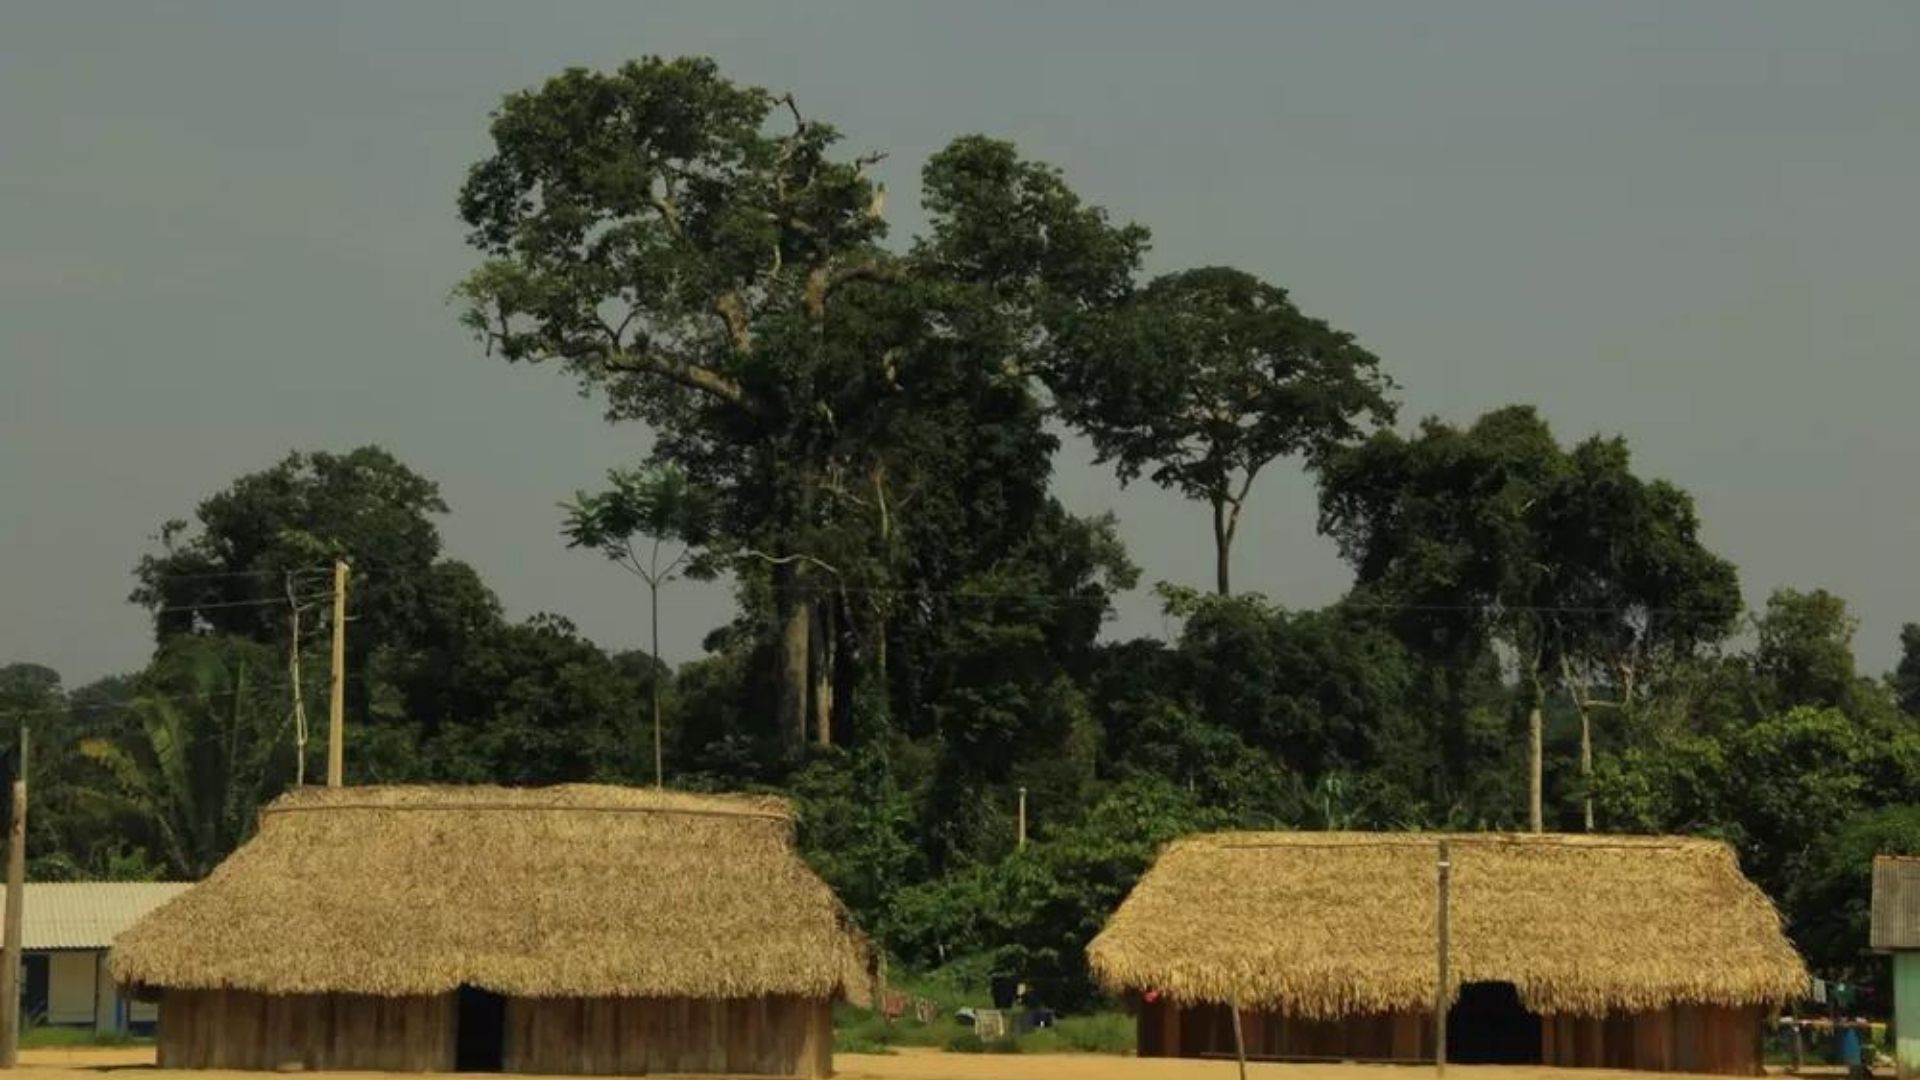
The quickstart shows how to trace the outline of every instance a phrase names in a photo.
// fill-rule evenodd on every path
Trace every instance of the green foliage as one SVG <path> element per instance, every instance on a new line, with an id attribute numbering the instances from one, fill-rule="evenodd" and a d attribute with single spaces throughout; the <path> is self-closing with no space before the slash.
<path id="1" fill-rule="evenodd" d="M 949 1052 L 975 1054 L 1018 1054 L 1025 1050 L 1022 1039 L 1011 1034 L 984 1040 L 977 1032 L 969 1029 L 952 1036 L 943 1047 Z"/>
<path id="2" fill-rule="evenodd" d="M 1130 1055 L 1136 1050 L 1137 1034 L 1134 1019 L 1124 1012 L 1103 1011 L 1091 1014 L 1058 1017 L 1052 1030 L 1066 1049 L 1073 1052 Z"/>
<path id="3" fill-rule="evenodd" d="M 1792 934 L 1815 968 L 1858 978 L 1869 973 L 1869 959 L 1861 952 L 1867 940 L 1871 910 L 1871 864 L 1876 855 L 1920 855 L 1920 805 L 1906 804 L 1860 813 L 1818 837 L 1788 891 L 1786 908 L 1792 913 Z"/>
<path id="4" fill-rule="evenodd" d="M 1903 712 L 1910 716 L 1920 716 L 1920 624 L 1904 623 L 1900 632 L 1901 655 L 1891 681 L 1897 703 Z"/>
<path id="5" fill-rule="evenodd" d="M 83 797 L 108 811 L 161 857 L 169 876 L 197 881 L 251 833 L 258 808 L 293 780 L 293 747 L 284 692 L 259 688 L 256 673 L 268 664 L 260 647 L 234 638 L 182 639 L 163 650 L 129 707 L 137 729 L 119 739 L 98 736 L 82 739 L 78 752 L 98 768 L 99 786 L 84 788 Z"/>
<path id="6" fill-rule="evenodd" d="M 1046 375 L 1067 422 L 1090 437 L 1102 461 L 1113 461 L 1124 483 L 1150 470 L 1153 481 L 1212 507 L 1219 593 L 1229 593 L 1228 555 L 1246 499 L 1260 471 L 1280 457 L 1297 455 L 1315 461 L 1371 424 L 1390 422 L 1395 411 L 1387 396 L 1392 383 L 1352 337 L 1298 311 L 1284 290 L 1235 269 L 1213 267 L 1163 275 L 1116 312 L 1072 320 Z"/>
<path id="7" fill-rule="evenodd" d="M 1848 613 L 1844 601 L 1824 590 L 1800 591 L 1781 588 L 1770 595 L 1765 609 L 1755 621 L 1756 645 L 1752 662 L 1767 704 L 1776 709 L 1804 706 L 1845 707 L 1854 704 L 1855 693 L 1872 692 L 1858 685 L 1851 642 L 1858 622 Z"/>

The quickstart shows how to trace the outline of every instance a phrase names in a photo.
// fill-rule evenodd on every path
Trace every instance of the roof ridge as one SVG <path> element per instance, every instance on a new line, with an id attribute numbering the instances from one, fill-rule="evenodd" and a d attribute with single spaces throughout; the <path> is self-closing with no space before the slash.
<path id="1" fill-rule="evenodd" d="M 283 804 L 277 801 L 260 809 L 263 816 L 280 813 L 344 810 L 399 811 L 516 811 L 606 813 L 651 813 L 699 816 L 759 818 L 787 822 L 795 820 L 790 812 L 753 808 L 584 804 L 560 802 L 424 802 L 406 803 L 319 801 Z"/>

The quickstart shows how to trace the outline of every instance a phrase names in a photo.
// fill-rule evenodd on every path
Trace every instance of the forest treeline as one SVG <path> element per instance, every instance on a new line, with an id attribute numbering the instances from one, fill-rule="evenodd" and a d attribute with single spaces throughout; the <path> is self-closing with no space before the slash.
<path id="1" fill-rule="evenodd" d="M 871 933 L 903 963 L 1020 970 L 1069 1005 L 1088 995 L 1081 950 L 1162 842 L 1198 828 L 1543 829 L 1686 833 L 1726 838 L 1821 972 L 1863 974 L 1867 867 L 1875 851 L 1920 852 L 1920 627 L 1905 628 L 1900 668 L 1885 677 L 1857 671 L 1846 604 L 1824 591 L 1784 589 L 1747 611 L 1734 565 L 1705 546 L 1690 493 L 1639 472 L 1624 439 L 1556 433 L 1530 405 L 1402 425 L 1391 365 L 1254 274 L 1220 266 L 1146 274 L 1149 232 L 1082 200 L 1061 172 L 987 136 L 958 137 L 923 163 L 918 233 L 890 237 L 878 151 L 852 144 L 791 96 L 731 82 L 708 61 L 647 59 L 610 72 L 573 71 L 505 99 L 491 119 L 492 146 L 456 196 L 475 262 L 455 292 L 478 355 L 568 370 L 634 438 L 636 453 L 553 511 L 555 541 L 633 572 L 635 639 L 647 640 L 648 593 L 690 576 L 730 582 L 735 611 L 688 664 L 601 648 L 556 614 L 510 620 L 478 571 L 443 552 L 439 488 L 378 446 L 298 453 L 210 487 L 134 566 L 132 600 L 152 617 L 155 651 L 145 669 L 76 687 L 31 662 L 0 667 L 0 720 L 8 747 L 32 726 L 30 869 L 35 879 L 199 877 L 247 836 L 260 803 L 323 768 L 331 562 L 353 565 L 346 681 L 349 781 L 533 784 L 590 781 L 785 792 L 798 806 L 802 847 Z M 1182 493 L 1216 570 L 1206 583 L 1142 583 L 1113 517 L 1072 514 L 1053 492 L 1053 458 L 1065 432 L 1084 438 L 1121 479 Z M 1320 526 L 1353 571 L 1348 594 L 1322 609 L 1234 591 L 1232 566 L 1262 557 L 1262 537 L 1239 527 L 1261 478 L 1303 468 L 1320 487 Z M 1152 587 L 1176 630 L 1168 640 L 1103 637 L 1117 594 Z M 1016 793 L 1030 805 L 1030 843 L 1016 849 Z"/>

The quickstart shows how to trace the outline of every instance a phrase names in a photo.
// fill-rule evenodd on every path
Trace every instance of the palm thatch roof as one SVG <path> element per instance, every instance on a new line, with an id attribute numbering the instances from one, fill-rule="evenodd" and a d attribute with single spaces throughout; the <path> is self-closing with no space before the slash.
<path id="1" fill-rule="evenodd" d="M 1769 899 L 1741 874 L 1728 846 L 1700 839 L 1481 834 L 1225 833 L 1188 838 L 1168 846 L 1087 950 L 1094 975 L 1112 993 L 1158 991 L 1181 1003 L 1233 1002 L 1322 1019 L 1354 1013 L 1430 1009 L 1437 988 L 1437 841 L 1447 839 L 1450 850 L 1450 983 L 1509 981 L 1534 1012 L 1592 1015 L 1685 1003 L 1731 1005 L 1781 1002 L 1803 992 L 1808 976 Z"/>
<path id="2" fill-rule="evenodd" d="M 839 901 L 792 848 L 793 816 L 781 800 L 577 785 L 535 789 L 484 787 L 393 787 L 307 788 L 284 795 L 262 811 L 259 832 L 200 883 L 150 914 L 117 939 L 111 963 L 117 981 L 145 988 L 233 988 L 275 993 L 433 994 L 468 984 L 516 997 L 740 997 L 772 994 L 866 999 L 868 949 Z"/>

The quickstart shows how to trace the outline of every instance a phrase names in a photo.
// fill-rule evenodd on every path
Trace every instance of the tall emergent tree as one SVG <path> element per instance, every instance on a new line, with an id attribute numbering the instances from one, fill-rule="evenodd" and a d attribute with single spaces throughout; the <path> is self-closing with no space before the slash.
<path id="1" fill-rule="evenodd" d="M 1218 593 L 1230 594 L 1230 555 L 1246 499 L 1260 471 L 1278 458 L 1299 454 L 1312 465 L 1371 426 L 1392 421 L 1391 382 L 1379 369 L 1378 361 L 1349 335 L 1298 311 L 1285 290 L 1239 270 L 1213 266 L 1156 278 L 1118 314 L 1076 320 L 1048 374 L 1064 419 L 1090 437 L 1102 461 L 1113 460 L 1124 483 L 1151 469 L 1151 479 L 1211 506 Z"/>
<path id="2" fill-rule="evenodd" d="M 648 60 L 603 75 L 574 68 L 536 90 L 509 95 L 492 119 L 493 154 L 473 167 L 460 196 L 460 211 L 484 260 L 461 286 L 469 326 L 510 361 L 557 362 L 608 394 L 610 418 L 645 419 L 667 441 L 722 453 L 735 473 L 787 480 L 772 490 L 752 485 L 776 501 L 746 527 L 743 548 L 762 552 L 774 571 L 783 671 L 780 725 L 792 751 L 804 741 L 809 648 L 819 559 L 807 542 L 819 512 L 821 445 L 828 435 L 813 382 L 838 298 L 849 285 L 885 274 L 879 193 L 866 172 L 880 157 L 836 158 L 837 131 L 804 118 L 791 99 L 729 82 L 706 60 Z M 770 130 L 777 109 L 790 120 L 779 134 Z"/>
<path id="3" fill-rule="evenodd" d="M 885 403 L 959 363 L 1018 382 L 1052 317 L 1127 293 L 1145 233 L 1109 226 L 1100 211 L 1083 207 L 1052 171 L 1022 162 L 1003 144 L 963 138 L 934 159 L 924 172 L 929 231 L 906 256 L 883 249 L 882 191 L 867 174 L 882 155 L 841 156 L 837 131 L 804 115 L 791 97 L 729 82 L 705 59 L 643 60 L 606 74 L 574 70 L 506 100 L 492 121 L 494 152 L 471 170 L 459 204 L 483 263 L 460 286 L 468 326 L 511 361 L 559 363 L 607 396 L 609 419 L 642 419 L 656 431 L 655 459 L 682 465 L 693 482 L 717 495 L 717 522 L 744 578 L 768 578 L 779 729 L 790 757 L 803 747 L 810 717 L 824 741 L 852 594 L 877 595 L 893 587 L 889 538 L 900 535 L 896 490 L 913 485 L 903 432 Z"/>

